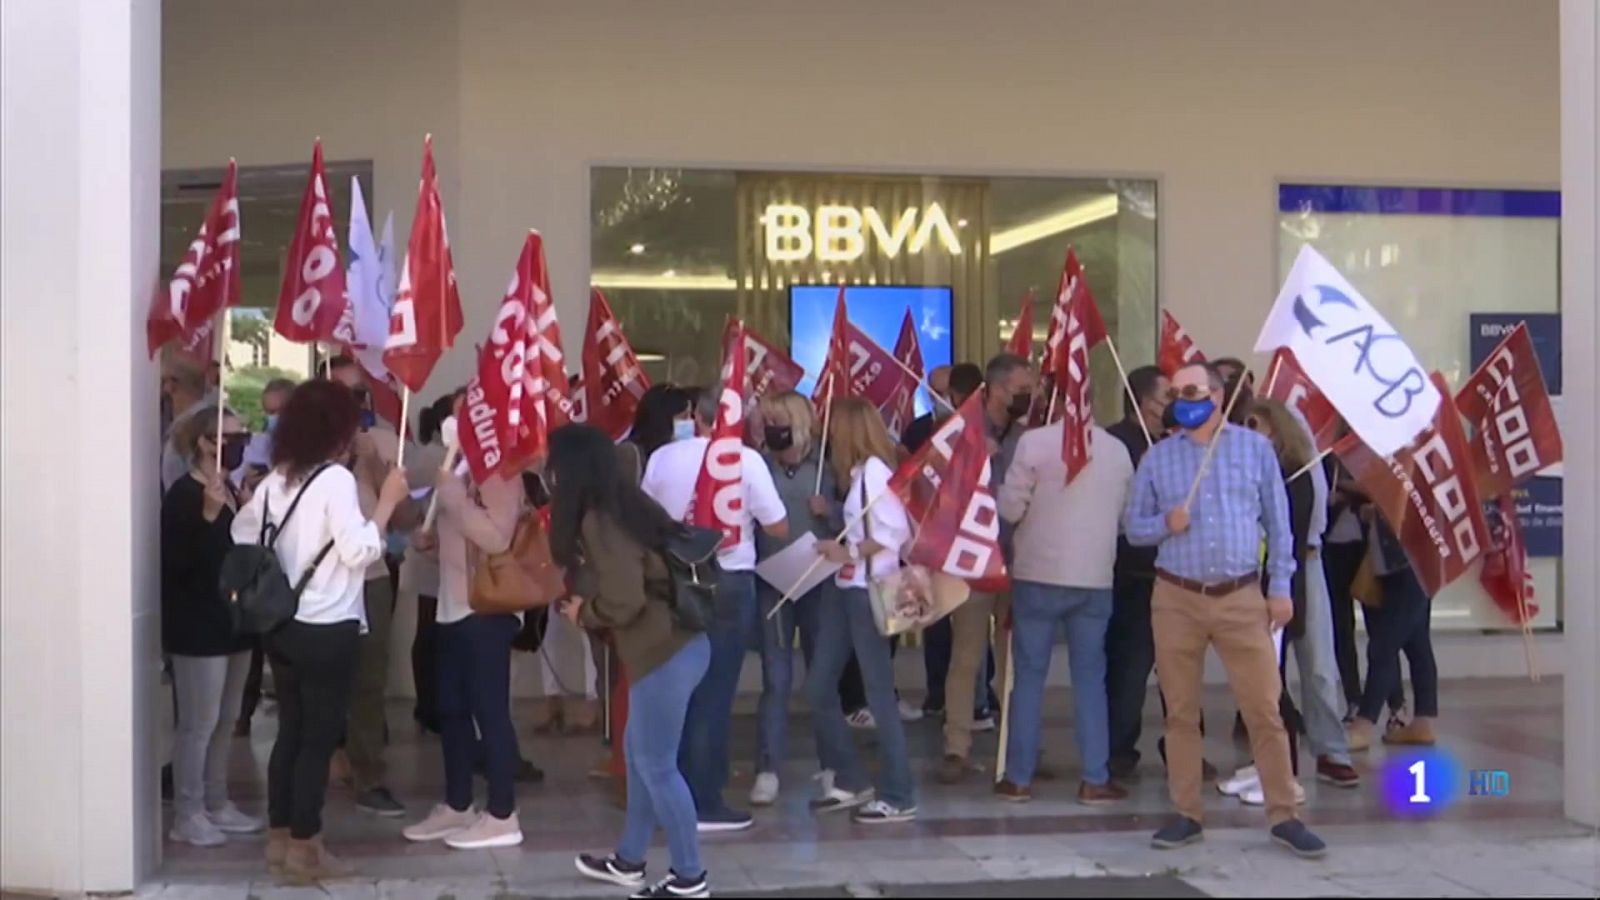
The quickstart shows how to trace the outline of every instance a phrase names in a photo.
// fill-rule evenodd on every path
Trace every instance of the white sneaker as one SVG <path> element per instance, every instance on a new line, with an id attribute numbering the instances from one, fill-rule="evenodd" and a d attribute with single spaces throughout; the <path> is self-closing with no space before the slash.
<path id="1" fill-rule="evenodd" d="M 1238 795 L 1240 801 L 1246 805 L 1255 806 L 1263 806 L 1265 802 L 1265 792 L 1259 781 L 1251 787 Z M 1297 781 L 1294 785 L 1296 805 L 1304 805 L 1306 801 L 1306 793 L 1303 785 Z"/>
<path id="2" fill-rule="evenodd" d="M 924 713 L 919 705 L 914 704 L 902 699 L 899 703 L 899 713 L 902 721 L 909 723 L 920 721 L 924 717 Z"/>
<path id="3" fill-rule="evenodd" d="M 189 844 L 198 847 L 215 847 L 228 843 L 225 834 L 203 813 L 195 813 L 175 821 L 169 835 L 170 840 Z"/>
<path id="4" fill-rule="evenodd" d="M 750 794 L 750 802 L 752 806 L 764 807 L 772 805 L 776 800 L 780 790 L 780 783 L 779 778 L 775 773 L 763 772 L 758 775 Z"/>
<path id="5" fill-rule="evenodd" d="M 217 829 L 226 834 L 252 834 L 262 831 L 265 824 L 259 819 L 246 815 L 230 802 L 218 810 L 210 811 L 205 815 Z"/>
<path id="6" fill-rule="evenodd" d="M 974 719 L 972 730 L 975 733 L 991 732 L 996 730 L 997 726 L 997 721 L 995 715 L 990 715 Z"/>
<path id="7" fill-rule="evenodd" d="M 478 814 L 475 808 L 469 806 L 468 810 L 457 812 L 446 804 L 437 804 L 425 819 L 404 829 L 402 833 L 405 839 L 414 842 L 428 842 L 445 839 L 457 834 L 474 825 L 478 820 Z"/>
<path id="8" fill-rule="evenodd" d="M 456 832 L 445 838 L 445 844 L 452 849 L 467 850 L 502 848 L 517 846 L 524 842 L 519 819 L 515 812 L 501 820 L 485 810 L 470 827 Z"/>
<path id="9" fill-rule="evenodd" d="M 1258 771 L 1255 766 L 1248 766 L 1238 770 L 1233 776 L 1225 780 L 1218 781 L 1216 785 L 1217 791 L 1225 796 L 1237 797 L 1252 788 L 1260 789 L 1260 779 Z"/>
<path id="10" fill-rule="evenodd" d="M 872 801 L 875 795 L 874 789 L 868 788 L 858 793 L 854 793 L 838 788 L 835 783 L 835 773 L 830 770 L 823 770 L 814 778 L 819 782 L 820 792 L 818 798 L 811 801 L 809 807 L 813 812 L 820 813 L 853 809 Z"/>
<path id="11" fill-rule="evenodd" d="M 871 730 L 877 727 L 875 719 L 870 710 L 864 708 L 846 717 L 846 720 L 850 727 L 862 730 Z"/>

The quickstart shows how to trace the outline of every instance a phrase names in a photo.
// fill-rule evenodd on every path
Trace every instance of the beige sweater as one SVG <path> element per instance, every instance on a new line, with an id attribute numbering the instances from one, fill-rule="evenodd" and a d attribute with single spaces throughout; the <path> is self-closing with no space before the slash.
<path id="1" fill-rule="evenodd" d="M 1062 427 L 1060 423 L 1026 432 L 1021 438 L 997 499 L 1001 517 L 1016 524 L 1012 577 L 1025 581 L 1073 588 L 1111 588 L 1120 520 L 1134 471 L 1127 449 L 1120 441 L 1099 427 L 1093 429 L 1090 446 L 1091 459 L 1086 469 L 1067 486 L 1065 466 L 1061 459 Z"/>
<path id="2" fill-rule="evenodd" d="M 475 491 L 455 478 L 446 479 L 438 490 L 439 502 L 436 525 L 438 539 L 439 585 L 437 622 L 446 624 L 462 620 L 472 613 L 469 602 L 470 575 L 476 554 L 502 553 L 510 546 L 523 505 L 522 481 L 495 476 Z"/>

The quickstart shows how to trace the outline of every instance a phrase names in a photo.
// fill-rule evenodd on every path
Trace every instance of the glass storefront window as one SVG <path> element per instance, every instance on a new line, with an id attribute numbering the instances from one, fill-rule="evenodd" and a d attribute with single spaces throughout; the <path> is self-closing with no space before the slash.
<path id="1" fill-rule="evenodd" d="M 310 162 L 239 168 L 241 304 L 231 311 L 231 341 L 227 351 L 227 401 L 254 428 L 260 428 L 259 397 L 262 389 L 272 378 L 307 379 L 314 371 L 319 358 L 316 346 L 289 342 L 272 329 L 285 260 L 292 240 Z M 220 168 L 168 170 L 162 176 L 161 239 L 161 278 L 169 278 L 191 242 L 225 173 Z M 360 179 L 365 196 L 373 197 L 371 161 L 327 162 L 326 168 L 341 253 L 345 253 L 350 211 L 352 176 Z M 375 229 L 382 229 L 383 218 L 369 211 Z"/>
<path id="2" fill-rule="evenodd" d="M 714 381 L 719 361 L 716 337 L 728 315 L 738 315 L 779 346 L 790 345 L 789 290 L 795 286 L 837 284 L 934 287 L 950 289 L 954 358 L 983 364 L 1011 334 L 1024 293 L 1035 290 L 1035 353 L 1042 347 L 1066 249 L 1074 246 L 1109 329 L 1128 363 L 1154 358 L 1156 331 L 1156 183 L 1137 180 L 855 174 L 600 167 L 591 170 L 591 281 L 606 292 L 651 379 L 690 384 Z M 1092 360 L 1098 413 L 1103 422 L 1120 416 L 1121 388 L 1108 354 L 1096 352 Z"/>
<path id="3" fill-rule="evenodd" d="M 1505 322 L 1526 318 L 1541 353 L 1559 353 L 1559 194 L 1555 191 L 1446 189 L 1288 184 L 1279 187 L 1278 275 L 1281 284 L 1302 244 L 1311 243 L 1351 281 L 1403 336 L 1425 366 L 1439 370 L 1456 387 L 1469 376 Z M 1540 609 L 1534 627 L 1556 627 L 1560 618 L 1560 467 L 1536 477 L 1518 503 L 1529 548 L 1535 600 Z M 1509 628 L 1506 620 L 1470 574 L 1445 589 L 1433 602 L 1435 628 L 1464 630 Z M 1559 414 L 1559 380 L 1551 380 L 1550 387 Z M 1559 374 L 1559 358 L 1543 362 Z"/>

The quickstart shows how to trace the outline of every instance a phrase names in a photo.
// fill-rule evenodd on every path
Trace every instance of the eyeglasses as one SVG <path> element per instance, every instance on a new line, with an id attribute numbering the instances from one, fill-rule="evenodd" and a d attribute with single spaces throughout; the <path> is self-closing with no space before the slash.
<path id="1" fill-rule="evenodd" d="M 1186 400 L 1198 400 L 1208 398 L 1212 392 L 1209 387 L 1197 385 L 1187 385 L 1181 388 L 1173 387 L 1168 390 L 1167 397 L 1169 401 L 1181 399 Z"/>

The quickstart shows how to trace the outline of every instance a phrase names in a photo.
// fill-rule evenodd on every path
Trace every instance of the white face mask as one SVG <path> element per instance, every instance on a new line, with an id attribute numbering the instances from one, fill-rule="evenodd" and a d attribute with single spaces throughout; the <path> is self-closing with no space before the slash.
<path id="1" fill-rule="evenodd" d="M 696 434 L 695 422 L 691 419 L 678 419 L 674 421 L 674 428 L 673 437 L 674 441 L 679 441 L 694 438 Z"/>

